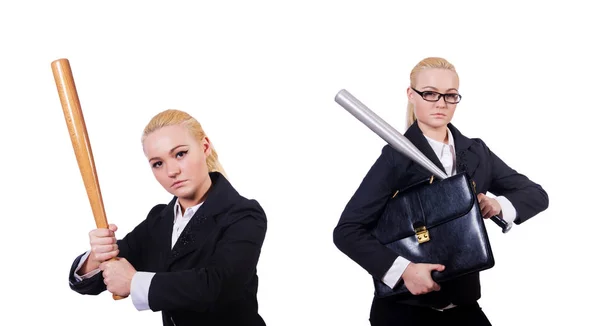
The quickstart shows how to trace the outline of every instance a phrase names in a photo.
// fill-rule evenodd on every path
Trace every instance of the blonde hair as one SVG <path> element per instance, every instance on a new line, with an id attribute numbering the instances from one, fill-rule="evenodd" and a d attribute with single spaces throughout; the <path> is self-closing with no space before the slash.
<path id="1" fill-rule="evenodd" d="M 412 70 L 410 74 L 410 86 L 415 89 L 416 85 L 416 80 L 418 73 L 423 70 L 432 68 L 443 69 L 447 69 L 452 71 L 456 73 L 454 65 L 449 62 L 445 59 L 440 57 L 429 57 L 420 61 Z M 413 104 L 409 101 L 407 106 L 406 117 L 406 128 L 410 127 L 416 120 L 416 117 Z"/>
<path id="2" fill-rule="evenodd" d="M 197 120 L 187 113 L 183 111 L 171 109 L 168 109 L 157 114 L 151 119 L 144 129 L 142 137 L 142 143 L 150 133 L 167 126 L 182 125 L 186 127 L 199 143 L 206 137 L 206 135 L 201 125 Z M 211 141 L 210 145 L 211 147 L 211 153 L 206 160 L 209 172 L 219 172 L 226 177 L 227 176 L 218 158 L 218 155 Z"/>

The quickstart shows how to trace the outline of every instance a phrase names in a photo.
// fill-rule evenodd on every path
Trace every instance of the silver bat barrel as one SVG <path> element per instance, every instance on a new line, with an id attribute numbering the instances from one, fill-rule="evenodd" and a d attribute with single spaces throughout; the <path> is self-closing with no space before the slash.
<path id="1" fill-rule="evenodd" d="M 383 139 L 393 148 L 406 155 L 415 162 L 434 174 L 437 178 L 444 179 L 449 177 L 440 169 L 403 135 L 387 123 L 381 118 L 362 103 L 346 90 L 342 88 L 335 97 L 336 102 Z M 496 224 L 502 228 L 503 233 L 508 232 L 512 227 L 512 223 L 510 224 L 504 220 L 497 216 L 490 217 Z"/>

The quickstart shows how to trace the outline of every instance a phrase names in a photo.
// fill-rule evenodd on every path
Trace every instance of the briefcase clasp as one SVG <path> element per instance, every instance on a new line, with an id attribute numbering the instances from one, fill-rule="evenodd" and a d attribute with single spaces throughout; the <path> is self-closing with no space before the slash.
<path id="1" fill-rule="evenodd" d="M 415 230 L 417 238 L 419 244 L 424 243 L 429 241 L 430 239 L 429 233 L 425 226 L 421 226 L 415 229 Z"/>

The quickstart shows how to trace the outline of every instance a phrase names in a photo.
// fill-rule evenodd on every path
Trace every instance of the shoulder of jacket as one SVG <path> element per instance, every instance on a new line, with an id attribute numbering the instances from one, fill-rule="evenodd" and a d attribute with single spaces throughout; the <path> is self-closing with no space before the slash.
<path id="1" fill-rule="evenodd" d="M 157 204 L 151 208 L 147 215 L 147 218 L 145 219 L 153 219 L 157 218 L 160 214 L 168 205 L 166 204 Z"/>
<path id="2" fill-rule="evenodd" d="M 408 167 L 412 161 L 409 157 L 395 149 L 391 145 L 387 144 L 382 147 L 381 155 L 391 166 L 395 168 L 399 167 L 404 166 L 404 168 Z"/>
<path id="3" fill-rule="evenodd" d="M 473 142 L 472 146 L 478 147 L 482 149 L 487 152 L 490 150 L 489 148 L 483 139 L 479 138 L 471 138 L 471 139 Z"/>
<path id="4" fill-rule="evenodd" d="M 265 211 L 259 202 L 255 199 L 250 199 L 240 195 L 235 202 L 231 207 L 226 214 L 228 219 L 232 223 L 242 218 L 248 217 L 250 216 L 258 220 L 264 221 L 266 224 L 266 220 L 267 220 Z"/>

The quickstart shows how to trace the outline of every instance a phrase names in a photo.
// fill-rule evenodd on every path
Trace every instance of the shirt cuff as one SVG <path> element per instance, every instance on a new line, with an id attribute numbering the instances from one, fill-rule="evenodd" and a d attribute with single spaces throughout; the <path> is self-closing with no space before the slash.
<path id="1" fill-rule="evenodd" d="M 403 257 L 398 256 L 390 268 L 386 273 L 382 279 L 382 282 L 392 289 L 396 286 L 402 275 L 410 263 L 411 262 Z"/>
<path id="2" fill-rule="evenodd" d="M 516 218 L 517 214 L 516 210 L 512 204 L 506 197 L 502 196 L 499 196 L 495 198 L 499 203 L 501 207 L 501 216 L 509 225 L 513 223 Z"/>
<path id="3" fill-rule="evenodd" d="M 136 272 L 132 279 L 130 292 L 133 304 L 138 311 L 141 311 L 150 309 L 148 299 L 149 288 L 153 277 L 156 274 L 152 272 Z"/>
<path id="4" fill-rule="evenodd" d="M 77 273 L 81 268 L 84 263 L 90 254 L 90 251 L 88 251 L 80 258 L 79 263 L 74 272 L 74 278 L 79 282 L 83 281 L 82 280 L 90 278 L 99 272 L 100 272 L 100 269 L 96 269 L 89 272 L 88 273 L 81 276 Z"/>

